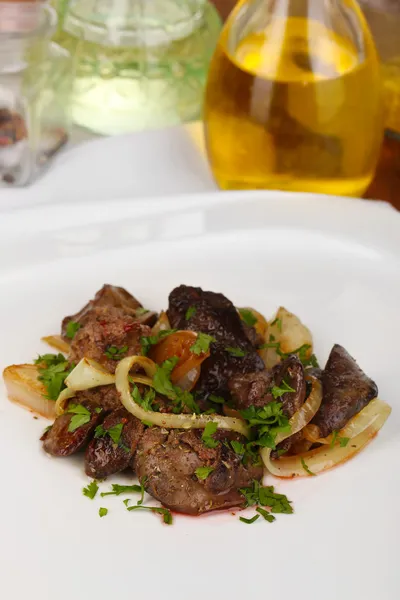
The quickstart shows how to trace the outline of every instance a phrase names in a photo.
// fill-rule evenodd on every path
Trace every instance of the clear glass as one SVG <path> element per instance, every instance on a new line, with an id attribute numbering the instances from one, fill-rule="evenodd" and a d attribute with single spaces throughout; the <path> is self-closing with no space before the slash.
<path id="1" fill-rule="evenodd" d="M 68 110 L 72 85 L 72 63 L 68 53 L 50 41 L 56 25 L 56 14 L 50 7 L 41 5 L 28 16 L 28 12 L 18 13 L 12 5 L 12 11 L 5 12 L 4 4 L 0 3 L 0 14 L 3 18 L 0 30 L 0 185 L 24 185 L 32 181 L 37 174 L 46 166 L 54 155 L 67 141 L 70 122 Z M 7 22 L 7 30 L 3 25 Z"/>
<path id="2" fill-rule="evenodd" d="M 132 130 L 176 124 L 198 118 L 201 110 L 203 91 L 210 60 L 220 32 L 220 22 L 214 7 L 203 0 L 105 0 L 70 0 L 65 14 L 62 29 L 56 40 L 75 56 L 77 68 L 72 109 L 73 118 L 76 123 L 99 133 L 108 134 L 121 133 Z"/>
<path id="3" fill-rule="evenodd" d="M 206 92 L 204 119 L 206 142 L 210 164 L 217 182 L 223 189 L 245 189 L 264 188 L 313 192 L 354 196 L 362 195 L 372 179 L 378 159 L 383 133 L 382 105 L 379 66 L 372 38 L 361 11 L 354 0 L 241 0 L 227 21 L 211 64 Z"/>
<path id="4" fill-rule="evenodd" d="M 382 72 L 384 87 L 385 113 L 385 124 L 387 128 L 400 133 L 400 2 L 397 0 L 361 0 L 361 5 L 365 13 L 375 40 L 382 64 Z"/>

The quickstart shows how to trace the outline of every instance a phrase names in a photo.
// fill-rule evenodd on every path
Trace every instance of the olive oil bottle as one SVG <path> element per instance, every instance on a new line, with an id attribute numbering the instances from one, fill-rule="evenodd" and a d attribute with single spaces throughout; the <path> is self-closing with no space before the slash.
<path id="1" fill-rule="evenodd" d="M 232 13 L 223 31 L 212 61 L 207 84 L 204 116 L 206 143 L 210 164 L 217 182 L 224 189 L 251 189 L 264 188 L 356 196 L 362 195 L 372 179 L 378 159 L 383 133 L 383 115 L 379 67 L 375 48 L 364 18 L 357 4 L 352 0 L 242 0 Z"/>

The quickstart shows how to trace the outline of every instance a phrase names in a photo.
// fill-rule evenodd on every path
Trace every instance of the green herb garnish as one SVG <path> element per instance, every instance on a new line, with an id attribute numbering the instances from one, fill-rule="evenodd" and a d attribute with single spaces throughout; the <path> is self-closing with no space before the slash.
<path id="1" fill-rule="evenodd" d="M 38 380 L 42 382 L 46 389 L 47 393 L 46 397 L 51 400 L 56 400 L 61 392 L 65 387 L 65 380 L 74 367 L 74 365 L 70 365 L 64 356 L 60 353 L 58 354 L 51 354 L 39 355 L 37 359 L 33 362 L 38 366 Z"/>
<path id="2" fill-rule="evenodd" d="M 272 326 L 276 326 L 279 332 L 282 332 L 282 319 L 278 318 L 277 318 L 270 324 L 272 328 Z"/>
<path id="3" fill-rule="evenodd" d="M 202 439 L 206 447 L 211 448 L 216 448 L 219 444 L 219 442 L 212 437 L 215 432 L 217 431 L 218 427 L 217 423 L 212 422 L 208 422 L 210 423 L 207 423 L 202 435 Z"/>
<path id="4" fill-rule="evenodd" d="M 199 332 L 197 335 L 197 338 L 194 344 L 190 347 L 190 351 L 195 354 L 198 355 L 209 352 L 210 343 L 216 342 L 216 340 L 213 336 Z"/>
<path id="5" fill-rule="evenodd" d="M 143 315 L 148 313 L 149 311 L 149 310 L 143 307 L 138 307 L 135 312 L 136 316 L 143 316 Z"/>
<path id="6" fill-rule="evenodd" d="M 147 355 L 149 351 L 152 346 L 157 344 L 163 339 L 177 332 L 177 329 L 171 329 L 169 330 L 162 330 L 157 334 L 153 336 L 142 336 L 140 339 L 142 350 L 142 355 Z"/>
<path id="7" fill-rule="evenodd" d="M 253 440 L 247 443 L 247 449 L 250 450 L 256 446 L 267 447 L 275 450 L 276 446 L 275 442 L 277 434 L 281 432 L 290 433 L 290 426 L 289 419 L 283 414 L 281 402 L 269 402 L 266 406 L 259 408 L 252 406 L 247 409 L 240 411 L 243 418 L 247 420 L 250 426 L 254 428 L 253 433 Z"/>
<path id="8" fill-rule="evenodd" d="M 218 404 L 223 404 L 225 403 L 225 399 L 223 397 L 212 394 L 211 394 L 208 399 L 212 402 Z"/>
<path id="9" fill-rule="evenodd" d="M 72 340 L 77 332 L 82 326 L 79 322 L 69 321 L 66 327 L 66 336 L 70 339 Z"/>
<path id="10" fill-rule="evenodd" d="M 338 440 L 339 438 L 340 447 L 346 447 L 350 440 L 350 438 L 346 437 L 339 437 Z"/>
<path id="11" fill-rule="evenodd" d="M 214 468 L 212 467 L 203 466 L 203 467 L 196 468 L 195 473 L 199 480 L 204 480 L 212 473 L 210 472 L 214 471 Z"/>
<path id="12" fill-rule="evenodd" d="M 232 440 L 230 443 L 235 453 L 239 455 L 244 455 L 246 450 L 244 445 L 242 443 L 235 440 Z"/>
<path id="13" fill-rule="evenodd" d="M 253 487 L 242 488 L 238 491 L 245 497 L 247 507 L 258 505 L 269 507 L 273 513 L 281 513 L 290 514 L 294 512 L 290 502 L 284 494 L 275 494 L 273 486 L 261 486 L 258 481 L 253 481 Z"/>
<path id="14" fill-rule="evenodd" d="M 307 465 L 304 460 L 304 458 L 301 458 L 301 464 L 306 473 L 311 476 L 315 476 L 315 473 L 312 472 Z"/>
<path id="15" fill-rule="evenodd" d="M 252 517 L 253 518 L 248 519 L 244 517 L 239 517 L 239 520 L 244 523 L 247 524 L 251 524 L 255 522 L 255 521 L 259 519 L 260 515 L 258 514 L 257 514 Z"/>
<path id="16" fill-rule="evenodd" d="M 143 488 L 139 485 L 126 485 L 112 484 L 112 491 L 108 492 L 104 492 L 100 494 L 102 498 L 103 497 L 113 495 L 118 496 L 122 494 L 131 493 L 141 493 L 142 489 Z"/>
<path id="17" fill-rule="evenodd" d="M 85 487 L 82 489 L 83 495 L 91 499 L 94 499 L 98 491 L 99 487 L 96 481 L 94 480 Z"/>
<path id="18" fill-rule="evenodd" d="M 239 313 L 242 319 L 245 323 L 247 326 L 252 327 L 256 324 L 258 320 L 257 319 L 251 310 L 244 308 L 240 309 L 239 308 Z"/>
<path id="19" fill-rule="evenodd" d="M 104 353 L 106 357 L 112 360 L 119 361 L 128 350 L 128 346 L 126 345 L 123 346 L 119 348 L 115 345 L 111 345 L 106 349 Z"/>
<path id="20" fill-rule="evenodd" d="M 140 510 L 145 510 L 150 511 L 154 513 L 162 515 L 163 519 L 163 522 L 168 525 L 172 525 L 173 521 L 172 515 L 170 510 L 165 508 L 159 507 L 151 507 L 147 506 L 135 505 L 136 506 L 131 506 L 127 507 L 128 512 L 129 511 Z"/>
<path id="21" fill-rule="evenodd" d="M 185 319 L 188 321 L 189 320 L 196 314 L 197 310 L 198 309 L 194 306 L 190 306 L 187 310 L 185 315 Z"/>
<path id="22" fill-rule="evenodd" d="M 284 379 L 281 384 L 281 387 L 276 386 L 272 387 L 271 392 L 274 399 L 276 399 L 289 392 L 295 392 L 296 390 L 291 387 Z"/>
<path id="23" fill-rule="evenodd" d="M 241 358 L 247 355 L 248 353 L 242 349 L 238 347 L 226 347 L 225 350 L 227 352 L 232 356 Z"/>
<path id="24" fill-rule="evenodd" d="M 175 405 L 173 412 L 178 414 L 182 412 L 184 406 L 188 407 L 192 413 L 200 414 L 200 409 L 193 397 L 189 392 L 183 390 L 171 382 L 171 372 L 179 361 L 178 357 L 173 357 L 166 360 L 161 366 L 157 366 L 156 372 L 153 378 L 153 383 L 155 391 L 160 394 L 167 396 Z"/>
<path id="25" fill-rule="evenodd" d="M 108 509 L 103 507 L 100 507 L 99 510 L 99 516 L 102 517 L 106 516 L 108 513 Z"/>
<path id="26" fill-rule="evenodd" d="M 271 513 L 266 510 L 260 507 L 256 507 L 256 512 L 260 514 L 266 521 L 271 523 L 275 521 L 276 519 Z"/>
<path id="27" fill-rule="evenodd" d="M 131 394 L 135 402 L 145 410 L 148 411 L 153 411 L 153 404 L 155 400 L 156 395 L 154 389 L 150 388 L 146 390 L 144 396 L 141 395 L 138 387 L 133 383 Z"/>
<path id="28" fill-rule="evenodd" d="M 65 413 L 72 413 L 73 415 L 70 421 L 68 428 L 68 432 L 72 433 L 73 432 L 80 427 L 90 422 L 92 416 L 90 411 L 82 405 L 70 404 L 67 409 Z"/>
<path id="29" fill-rule="evenodd" d="M 108 429 L 105 429 L 102 424 L 96 427 L 95 432 L 95 438 L 99 438 L 104 437 L 108 435 L 111 439 L 115 445 L 122 447 L 127 451 L 130 452 L 130 449 L 123 446 L 121 438 L 122 432 L 124 425 L 125 424 L 121 422 Z"/>

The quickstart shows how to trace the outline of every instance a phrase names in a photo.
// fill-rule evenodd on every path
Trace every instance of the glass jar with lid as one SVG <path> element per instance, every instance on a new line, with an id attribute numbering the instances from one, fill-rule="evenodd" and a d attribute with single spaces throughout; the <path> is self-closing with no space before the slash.
<path id="1" fill-rule="evenodd" d="M 41 2 L 0 2 L 0 185 L 24 185 L 29 183 L 67 141 L 70 122 L 68 109 L 70 105 L 69 99 L 72 87 L 72 63 L 69 53 L 51 41 L 57 22 L 56 12 L 51 7 Z"/>

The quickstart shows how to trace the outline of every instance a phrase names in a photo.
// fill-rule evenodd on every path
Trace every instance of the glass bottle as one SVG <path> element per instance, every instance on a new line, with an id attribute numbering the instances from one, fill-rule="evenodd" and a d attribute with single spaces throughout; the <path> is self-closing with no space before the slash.
<path id="1" fill-rule="evenodd" d="M 78 124 L 99 133 L 108 134 L 121 133 L 132 130 L 176 124 L 198 118 L 201 109 L 205 82 L 210 60 L 219 36 L 221 24 L 215 8 L 205 0 L 70 0 L 66 5 L 65 0 L 58 0 L 60 8 L 65 11 L 62 30 L 55 39 L 75 56 L 76 74 L 72 107 L 73 120 Z"/>
<path id="2" fill-rule="evenodd" d="M 70 121 L 68 110 L 72 85 L 72 63 L 67 52 L 50 41 L 56 27 L 57 18 L 54 10 L 41 2 L 0 2 L 0 185 L 24 185 L 30 182 L 68 140 Z"/>
<path id="3" fill-rule="evenodd" d="M 360 4 L 364 11 L 373 34 L 382 64 L 382 72 L 384 88 L 385 118 L 385 126 L 400 135 L 400 2 L 397 0 L 361 0 Z"/>
<path id="4" fill-rule="evenodd" d="M 227 21 L 211 64 L 207 86 L 204 115 L 206 143 L 210 164 L 217 182 L 223 189 L 250 189 L 263 188 L 358 196 L 363 193 L 372 179 L 379 155 L 383 132 L 381 88 L 378 61 L 372 38 L 359 6 L 352 0 L 241 0 Z"/>

